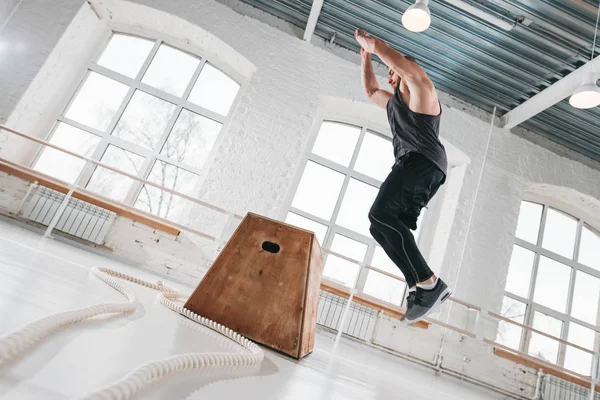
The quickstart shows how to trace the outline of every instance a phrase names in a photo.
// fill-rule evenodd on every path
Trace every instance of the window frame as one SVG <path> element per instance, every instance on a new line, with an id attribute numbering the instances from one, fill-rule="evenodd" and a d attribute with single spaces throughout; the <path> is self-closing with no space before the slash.
<path id="1" fill-rule="evenodd" d="M 352 118 L 332 117 L 330 118 L 320 118 L 316 121 L 311 140 L 306 151 L 303 161 L 299 167 L 295 180 L 286 202 L 285 213 L 282 220 L 285 220 L 288 213 L 292 213 L 319 223 L 327 227 L 324 240 L 321 244 L 324 249 L 329 249 L 336 234 L 345 236 L 368 246 L 364 259 L 358 261 L 366 265 L 371 265 L 377 243 L 371 236 L 367 236 L 336 224 L 337 218 L 350 180 L 355 179 L 362 183 L 379 188 L 383 182 L 354 170 L 355 165 L 364 139 L 367 132 L 390 142 L 390 153 L 392 149 L 392 139 L 387 135 L 378 132 L 381 128 L 366 121 L 360 121 Z M 335 206 L 329 221 L 293 207 L 292 202 L 306 166 L 310 161 L 344 175 L 344 180 Z M 348 166 L 344 166 L 312 152 L 312 149 L 324 122 L 336 123 L 353 126 L 361 129 L 353 154 Z M 420 226 L 416 239 L 417 245 L 422 246 L 424 228 L 428 225 L 430 213 L 427 209 L 434 210 L 437 206 L 437 195 L 422 212 Z M 378 298 L 362 293 L 370 270 L 366 268 L 360 268 L 355 287 L 358 294 L 394 306 L 398 306 Z M 406 301 L 406 289 L 405 287 L 400 306 L 404 306 Z M 338 282 L 331 280 L 324 276 L 324 280 L 337 286 Z M 325 254 L 323 260 L 325 264 L 329 255 Z M 397 284 L 405 284 L 399 280 Z"/>
<path id="2" fill-rule="evenodd" d="M 598 231 L 591 223 L 587 222 L 585 217 L 564 209 L 551 201 L 538 199 L 530 197 L 526 197 L 521 201 L 537 204 L 543 207 L 540 222 L 536 243 L 531 243 L 515 236 L 513 247 L 519 246 L 534 253 L 534 257 L 527 298 L 512 293 L 504 289 L 504 296 L 524 303 L 526 307 L 523 324 L 529 327 L 533 327 L 533 321 L 536 311 L 545 314 L 562 322 L 561 339 L 568 341 L 569 329 L 572 322 L 595 332 L 600 336 L 600 323 L 596 326 L 571 316 L 574 296 L 575 278 L 579 271 L 600 279 L 600 271 L 594 269 L 578 262 L 582 231 L 585 226 Z M 566 311 L 562 313 L 537 303 L 533 299 L 535 291 L 541 256 L 551 259 L 571 268 L 570 278 L 567 296 Z M 550 208 L 578 220 L 572 259 L 560 255 L 542 247 L 548 212 Z M 530 347 L 532 332 L 522 328 L 518 350 L 528 354 Z M 567 345 L 558 342 L 558 355 L 556 365 L 564 367 Z"/>
<path id="3" fill-rule="evenodd" d="M 50 128 L 44 140 L 51 140 L 59 123 L 65 123 L 97 136 L 100 140 L 90 158 L 100 161 L 110 144 L 143 157 L 144 162 L 137 176 L 147 180 L 155 163 L 161 161 L 197 175 L 193 191 L 197 191 L 206 177 L 215 155 L 227 131 L 235 109 L 246 87 L 247 78 L 221 62 L 215 57 L 208 57 L 201 51 L 180 40 L 142 29 L 114 24 L 109 24 L 95 49 L 81 66 L 82 73 L 73 77 L 72 86 L 65 90 L 65 96 L 51 115 L 49 119 Z M 138 90 L 174 105 L 174 110 L 154 149 L 151 150 L 120 138 L 112 134 L 132 98 L 137 89 Z M 185 109 L 212 120 L 222 125 L 218 136 L 210 151 L 202 168 L 192 166 L 160 154 L 180 114 Z M 128 86 L 127 92 L 112 118 L 107 128 L 103 131 L 72 120 L 64 115 L 82 88 L 90 73 L 95 73 Z M 162 44 L 196 57 L 199 62 L 190 79 L 183 94 L 178 97 L 142 82 L 143 77 Z M 226 116 L 216 113 L 187 100 L 203 68 L 208 63 L 239 84 L 239 89 Z M 153 42 L 152 47 L 136 76 L 132 78 L 97 64 L 99 59 L 115 34 L 130 36 Z M 134 181 L 128 191 L 123 202 L 128 205 L 134 205 L 143 189 L 144 183 Z M 82 187 L 87 187 L 97 166 L 86 162 L 77 183 Z M 37 149 L 30 162 L 32 167 L 36 164 L 44 149 L 43 146 Z M 181 210 L 180 219 L 188 213 L 191 205 L 187 205 Z"/>

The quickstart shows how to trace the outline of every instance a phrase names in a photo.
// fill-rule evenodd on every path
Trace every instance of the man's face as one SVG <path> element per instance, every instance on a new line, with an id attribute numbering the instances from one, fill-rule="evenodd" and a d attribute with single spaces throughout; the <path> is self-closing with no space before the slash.
<path id="1" fill-rule="evenodd" d="M 394 91 L 397 88 L 401 80 L 400 76 L 397 74 L 391 69 L 389 69 L 388 76 L 388 82 Z"/>

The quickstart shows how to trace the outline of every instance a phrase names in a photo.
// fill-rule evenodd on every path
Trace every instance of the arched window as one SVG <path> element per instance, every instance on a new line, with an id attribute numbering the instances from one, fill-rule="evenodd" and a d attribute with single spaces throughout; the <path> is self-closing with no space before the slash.
<path id="1" fill-rule="evenodd" d="M 368 128 L 334 121 L 323 121 L 320 128 L 304 169 L 287 215 L 286 222 L 315 232 L 322 246 L 335 252 L 378 268 L 396 276 L 401 276 L 400 272 L 370 235 L 368 213 L 381 184 L 391 170 L 394 163 L 393 148 L 389 138 Z M 323 278 L 348 287 L 356 287 L 359 292 L 396 305 L 401 305 L 405 296 L 406 284 L 376 271 L 364 269 L 360 275 L 358 265 L 329 254 L 325 260 Z M 423 218 L 423 212 L 418 222 L 419 228 Z M 414 234 L 418 241 L 419 235 L 418 229 Z"/>
<path id="2" fill-rule="evenodd" d="M 587 349 L 598 351 L 600 336 L 600 233 L 582 219 L 545 204 L 523 201 L 521 205 L 515 242 L 509 268 L 502 310 L 504 316 Z M 592 355 L 536 333 L 527 332 L 516 326 L 501 322 L 497 340 L 506 345 L 584 375 L 591 375 Z"/>
<path id="3" fill-rule="evenodd" d="M 204 58 L 181 50 L 165 42 L 121 33 L 114 33 L 96 59 L 89 64 L 87 74 L 59 116 L 49 136 L 50 142 L 82 155 L 95 157 L 103 163 L 183 193 L 191 194 L 225 122 L 240 87 L 239 83 L 224 73 Z M 176 221 L 185 207 L 182 199 L 100 167 L 88 165 L 82 160 L 52 149 L 45 149 L 39 153 L 33 163 L 36 170 L 72 183 L 77 181 L 81 185 L 104 196 L 133 205 L 137 208 Z"/>

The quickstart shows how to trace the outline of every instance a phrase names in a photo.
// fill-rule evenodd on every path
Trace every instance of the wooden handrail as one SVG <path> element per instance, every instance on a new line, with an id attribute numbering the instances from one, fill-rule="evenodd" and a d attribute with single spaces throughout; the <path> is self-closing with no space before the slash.
<path id="1" fill-rule="evenodd" d="M 513 351 L 495 346 L 494 349 L 494 354 L 499 357 L 503 358 L 536 370 L 541 370 L 546 373 L 569 382 L 585 387 L 590 388 L 591 384 L 587 377 L 583 378 L 557 366 L 549 364 L 539 360 L 536 360 L 532 357 L 525 357 Z M 595 390 L 600 393 L 600 386 L 596 386 Z"/>
<path id="2" fill-rule="evenodd" d="M 360 293 L 356 293 L 353 297 L 352 301 L 378 311 L 382 311 L 391 317 L 401 319 L 404 315 L 403 310 L 398 307 L 381 302 L 374 299 L 369 299 Z M 347 299 L 350 297 L 350 292 L 346 287 L 324 280 L 321 283 L 321 289 L 325 291 Z M 428 329 L 430 324 L 428 322 L 422 321 L 413 325 L 423 329 Z"/>
<path id="3" fill-rule="evenodd" d="M 86 202 L 116 213 L 117 214 L 150 227 L 175 236 L 180 235 L 180 229 L 173 226 L 173 224 L 165 220 L 162 221 L 153 216 L 144 215 L 141 211 L 124 209 L 121 205 L 99 196 L 80 189 L 75 189 L 72 194 L 73 197 Z M 28 168 L 19 166 L 8 161 L 0 159 L 0 171 L 29 182 L 37 182 L 41 185 L 61 193 L 65 194 L 70 190 L 68 185 L 58 180 Z"/>
<path id="4" fill-rule="evenodd" d="M 505 322 L 509 322 L 513 324 L 529 331 L 554 340 L 558 342 L 569 346 L 584 352 L 594 355 L 594 352 L 588 349 L 565 340 L 554 336 L 529 326 L 516 322 L 492 312 L 487 313 L 493 317 L 497 319 L 501 320 Z"/>
<path id="5" fill-rule="evenodd" d="M 500 320 L 541 335 L 577 349 L 586 353 L 594 355 L 594 352 L 590 350 L 557 337 L 534 328 L 517 322 L 489 311 L 487 311 L 487 315 L 493 318 Z M 327 249 L 323 249 L 324 253 L 336 256 L 350 262 L 360 265 L 364 265 L 365 268 L 372 270 L 385 275 L 391 278 L 402 282 L 406 282 L 406 280 L 402 278 L 373 266 L 364 264 L 359 261 Z M 475 305 L 452 296 L 448 299 L 464 306 L 467 308 L 482 312 L 481 307 Z M 474 337 L 472 334 L 468 334 L 463 330 L 452 329 L 463 334 Z M 448 327 L 450 326 L 443 324 L 439 321 L 436 321 L 437 324 Z"/>
<path id="6" fill-rule="evenodd" d="M 0 124 L 0 130 L 5 130 L 17 136 L 22 137 L 42 145 L 49 147 L 98 166 L 127 177 L 131 179 L 156 188 L 163 191 L 170 193 L 205 207 L 224 214 L 229 215 L 241 220 L 243 218 L 236 214 L 231 213 L 224 209 L 202 201 L 193 197 L 150 181 L 141 178 L 136 175 L 126 172 L 96 160 L 71 151 L 41 139 L 17 131 Z"/>

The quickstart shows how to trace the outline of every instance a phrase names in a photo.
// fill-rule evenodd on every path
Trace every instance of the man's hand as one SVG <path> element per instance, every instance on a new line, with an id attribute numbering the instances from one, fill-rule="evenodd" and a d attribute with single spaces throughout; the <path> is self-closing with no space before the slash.
<path id="1" fill-rule="evenodd" d="M 364 50 L 368 53 L 375 53 L 375 44 L 377 39 L 373 37 L 367 32 L 361 29 L 357 29 L 355 32 L 355 38 Z"/>
<path id="2" fill-rule="evenodd" d="M 439 101 L 434 85 L 425 72 L 417 63 L 409 60 L 382 40 L 374 37 L 362 29 L 357 29 L 355 33 L 355 38 L 362 48 L 361 52 L 362 66 L 362 81 L 365 92 L 372 101 L 383 108 L 387 108 L 387 103 L 392 94 L 379 88 L 373 71 L 369 53 L 375 54 L 407 84 L 411 94 L 411 98 L 409 106 L 412 111 L 430 115 L 439 115 L 440 111 Z"/>

